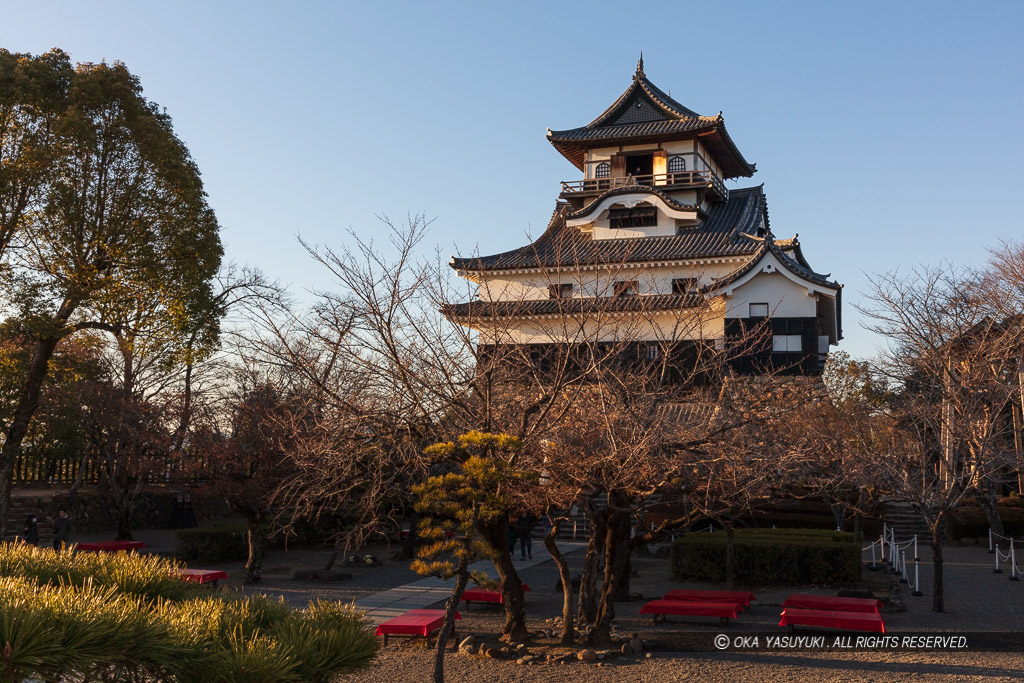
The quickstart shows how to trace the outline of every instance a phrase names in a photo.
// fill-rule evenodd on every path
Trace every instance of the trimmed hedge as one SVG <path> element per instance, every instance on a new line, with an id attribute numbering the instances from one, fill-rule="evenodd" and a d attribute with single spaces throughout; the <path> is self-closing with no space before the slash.
<path id="1" fill-rule="evenodd" d="M 225 523 L 210 527 L 182 529 L 176 532 L 177 543 L 176 556 L 189 562 L 217 562 L 244 559 L 248 557 L 248 543 L 245 523 Z"/>
<path id="2" fill-rule="evenodd" d="M 736 529 L 735 534 L 735 553 L 736 581 L 748 585 L 795 585 L 814 584 L 832 586 L 843 586 L 857 583 L 860 579 L 861 551 L 852 533 L 815 529 Z M 726 577 L 727 537 L 724 531 L 688 533 L 674 541 L 671 548 L 671 572 L 676 579 L 692 581 L 724 582 Z"/>
<path id="3" fill-rule="evenodd" d="M 969 537 L 978 538 L 987 536 L 990 525 L 987 517 L 980 506 L 966 505 L 960 507 L 948 515 L 946 523 L 949 537 L 953 540 L 959 540 Z M 999 501 L 999 513 L 1003 523 L 1005 534 L 1012 536 L 1019 536 L 1024 535 L 1024 508 L 1014 502 L 1007 504 L 1008 498 Z"/>

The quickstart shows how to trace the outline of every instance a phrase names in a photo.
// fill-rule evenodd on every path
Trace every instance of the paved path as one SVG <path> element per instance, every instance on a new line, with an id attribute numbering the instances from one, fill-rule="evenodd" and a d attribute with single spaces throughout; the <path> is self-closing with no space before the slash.
<path id="1" fill-rule="evenodd" d="M 448 599 L 452 592 L 453 584 L 449 581 L 434 577 L 430 577 L 395 588 L 377 593 L 357 601 L 358 607 L 367 611 L 366 619 L 375 625 L 404 613 L 409 610 L 425 608 Z M 552 558 L 542 544 L 534 543 L 533 557 L 525 560 L 514 559 L 516 569 L 520 570 L 544 563 Z M 485 560 L 470 565 L 470 571 L 482 573 L 493 579 L 498 578 L 492 562 Z M 563 554 L 585 548 L 587 544 L 559 541 L 559 549 Z"/>

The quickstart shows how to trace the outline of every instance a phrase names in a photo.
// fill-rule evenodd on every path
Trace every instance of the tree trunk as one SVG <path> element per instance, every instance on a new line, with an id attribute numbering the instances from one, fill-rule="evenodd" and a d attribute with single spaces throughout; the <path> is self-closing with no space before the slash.
<path id="1" fill-rule="evenodd" d="M 515 568 L 508 543 L 508 519 L 502 515 L 492 522 L 478 524 L 478 529 L 486 542 L 495 552 L 493 563 L 500 579 L 504 603 L 505 621 L 502 631 L 502 640 L 511 643 L 521 643 L 530 636 L 526 626 L 525 599 L 521 578 Z"/>
<path id="2" fill-rule="evenodd" d="M 859 545 L 863 545 L 863 517 L 858 513 L 854 515 L 854 528 L 855 542 Z"/>
<path id="3" fill-rule="evenodd" d="M 435 653 L 433 679 L 434 683 L 444 683 L 444 661 L 445 651 L 450 635 L 454 630 L 455 616 L 459 602 L 467 584 L 469 576 L 468 563 L 468 553 L 463 553 L 460 558 L 457 570 L 456 582 L 451 595 L 446 603 L 444 623 L 438 636 Z"/>
<path id="4" fill-rule="evenodd" d="M 6 525 L 13 482 L 14 467 L 21 450 L 22 443 L 27 433 L 31 419 L 39 405 L 42 385 L 48 372 L 48 364 L 59 341 L 59 337 L 47 337 L 36 341 L 31 360 L 18 396 L 17 405 L 0 449 L 0 539 L 5 538 L 7 531 Z M 66 317 L 55 321 L 62 324 Z"/>
<path id="5" fill-rule="evenodd" d="M 590 644 L 603 648 L 610 647 L 611 624 L 615 617 L 615 601 L 623 578 L 628 569 L 628 564 L 630 545 L 628 536 L 629 518 L 624 512 L 614 512 L 610 517 L 607 526 L 605 549 L 605 571 L 597 617 L 589 639 Z"/>
<path id="6" fill-rule="evenodd" d="M 590 535 L 581 579 L 577 617 L 580 624 L 593 625 L 597 621 L 598 602 L 596 585 L 602 557 L 604 553 L 607 524 L 607 511 L 598 511 L 587 504 L 587 512 L 590 524 Z"/>
<path id="7" fill-rule="evenodd" d="M 562 620 L 563 624 L 559 644 L 567 646 L 573 644 L 575 632 L 572 615 L 573 587 L 569 568 L 566 560 L 559 550 L 555 540 L 559 533 L 562 520 L 552 520 L 552 527 L 544 539 L 544 544 L 555 563 L 558 569 L 562 585 L 563 595 Z"/>
<path id="8" fill-rule="evenodd" d="M 732 522 L 724 524 L 727 540 L 726 569 L 726 590 L 732 590 L 735 582 L 735 547 L 734 530 Z"/>
<path id="9" fill-rule="evenodd" d="M 133 540 L 132 533 L 132 515 L 135 504 L 128 502 L 124 502 L 118 506 L 118 515 L 116 540 Z"/>
<path id="10" fill-rule="evenodd" d="M 942 523 L 945 513 L 940 513 L 932 525 L 932 539 L 931 543 L 933 554 L 933 612 L 944 612 L 943 560 L 942 549 L 943 540 L 942 537 Z"/>
<path id="11" fill-rule="evenodd" d="M 979 505 L 983 510 L 993 532 L 1001 536 L 1005 535 L 1004 528 L 998 508 L 998 500 L 997 491 L 990 489 L 985 491 L 981 491 L 977 494 L 976 499 Z"/>
<path id="12" fill-rule="evenodd" d="M 259 582 L 261 578 L 265 540 L 261 528 L 262 517 L 256 516 L 251 516 L 246 518 L 248 546 L 248 556 L 245 569 L 246 573 L 244 581 L 247 585 Z"/>
<path id="13" fill-rule="evenodd" d="M 836 523 L 836 531 L 844 531 L 844 526 L 845 518 L 843 505 L 838 503 L 831 503 L 830 506 L 832 512 Z"/>

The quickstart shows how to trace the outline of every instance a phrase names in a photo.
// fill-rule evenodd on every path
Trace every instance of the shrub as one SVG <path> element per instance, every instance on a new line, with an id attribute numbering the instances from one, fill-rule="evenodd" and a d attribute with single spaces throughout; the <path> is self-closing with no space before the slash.
<path id="1" fill-rule="evenodd" d="M 191 562 L 215 562 L 244 559 L 249 555 L 245 523 L 227 523 L 209 527 L 182 529 L 176 532 L 177 542 L 176 557 Z"/>
<path id="2" fill-rule="evenodd" d="M 180 600 L 206 593 L 202 587 L 183 582 L 173 574 L 176 563 L 160 557 L 135 553 L 77 553 L 68 548 L 59 551 L 18 543 L 0 545 L 0 576 L 13 576 L 36 579 L 40 584 L 65 584 L 73 586 L 82 586 L 88 583 L 98 587 L 113 586 L 120 592 L 152 600 L 161 599 Z"/>
<path id="3" fill-rule="evenodd" d="M 173 562 L 130 554 L 74 554 L 12 544 L 0 544 L 0 571 L 9 575 L 0 578 L 0 680 L 152 680 L 202 683 L 209 681 L 326 681 L 335 675 L 366 665 L 376 653 L 376 640 L 353 607 L 324 602 L 311 603 L 307 611 L 293 612 L 282 599 L 214 593 L 172 577 Z M 186 592 L 178 593 L 163 583 L 169 579 Z"/>
<path id="4" fill-rule="evenodd" d="M 852 533 L 815 529 L 740 529 L 735 531 L 735 561 L 737 581 L 750 585 L 792 585 L 815 584 L 837 586 L 853 584 L 860 580 L 861 553 Z M 727 538 L 724 532 L 689 533 L 673 542 L 671 549 L 671 570 L 674 577 L 685 580 L 721 582 L 726 579 Z"/>

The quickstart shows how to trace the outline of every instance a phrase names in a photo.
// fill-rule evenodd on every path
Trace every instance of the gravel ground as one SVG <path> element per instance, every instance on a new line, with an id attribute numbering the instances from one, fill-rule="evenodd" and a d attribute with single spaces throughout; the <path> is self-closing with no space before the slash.
<path id="1" fill-rule="evenodd" d="M 768 680 L 873 681 L 910 680 L 924 675 L 933 680 L 1024 680 L 1024 655 L 1018 653 L 960 652 L 797 652 L 767 653 L 673 651 L 673 636 L 690 633 L 785 633 L 777 627 L 781 601 L 791 592 L 835 594 L 834 590 L 812 586 L 753 588 L 759 600 L 749 611 L 723 629 L 714 618 L 654 625 L 649 618 L 637 615 L 643 601 L 616 604 L 618 631 L 626 633 L 636 632 L 653 647 L 649 657 L 623 657 L 598 663 L 539 664 L 530 666 L 457 654 L 446 656 L 447 679 L 454 681 L 585 681 Z M 911 597 L 906 586 L 896 584 L 905 611 L 883 611 L 887 632 L 931 631 L 953 634 L 972 631 L 1020 632 L 1024 626 L 1024 582 L 1008 582 L 1009 572 L 993 574 L 993 558 L 983 546 L 966 545 L 945 548 L 946 613 L 931 613 L 931 551 L 922 545 L 920 571 L 924 597 Z M 385 562 L 379 567 L 339 567 L 354 574 L 351 580 L 335 583 L 292 580 L 294 570 L 323 568 L 329 553 L 319 549 L 294 549 L 267 553 L 263 583 L 243 590 L 284 596 L 296 608 L 315 598 L 349 601 L 420 579 L 405 563 L 390 559 L 397 548 L 379 547 L 367 549 Z M 432 653 L 421 640 L 398 640 L 381 652 L 371 668 L 343 679 L 347 683 L 427 681 L 432 671 Z M 558 572 L 550 561 L 522 570 L 522 578 L 533 588 L 527 595 L 528 625 L 532 628 L 551 627 L 543 621 L 561 614 L 561 594 L 554 591 Z M 638 575 L 632 579 L 631 590 L 650 600 L 673 588 L 715 588 L 708 584 L 681 584 L 668 577 L 668 559 L 644 558 L 633 561 Z M 467 634 L 490 635 L 499 634 L 504 615 L 499 606 L 473 604 L 459 624 L 460 638 Z M 135 538 L 145 541 L 152 552 L 173 552 L 174 532 L 140 529 Z M 242 566 L 237 562 L 205 566 L 229 572 L 228 587 L 241 589 Z M 581 570 L 583 551 L 567 554 L 574 575 Z M 74 540 L 99 540 L 103 535 L 81 535 Z"/>

